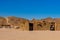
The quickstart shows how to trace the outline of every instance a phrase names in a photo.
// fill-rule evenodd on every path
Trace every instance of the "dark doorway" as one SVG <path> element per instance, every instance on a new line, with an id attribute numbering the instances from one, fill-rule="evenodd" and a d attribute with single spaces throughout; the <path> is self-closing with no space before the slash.
<path id="1" fill-rule="evenodd" d="M 33 23 L 29 23 L 29 31 L 33 31 Z"/>
<path id="2" fill-rule="evenodd" d="M 50 28 L 51 31 L 55 31 L 55 26 L 53 25 L 51 25 Z"/>

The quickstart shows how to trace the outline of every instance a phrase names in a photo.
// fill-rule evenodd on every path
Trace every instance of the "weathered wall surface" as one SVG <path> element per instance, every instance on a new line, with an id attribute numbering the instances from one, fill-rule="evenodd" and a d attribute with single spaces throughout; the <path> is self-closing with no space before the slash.
<path id="1" fill-rule="evenodd" d="M 0 25 L 5 24 L 6 24 L 7 21 L 6 20 L 4 17 L 0 17 Z"/>
<path id="2" fill-rule="evenodd" d="M 28 20 L 22 18 L 12 17 L 8 17 L 7 20 L 8 18 L 8 22 L 11 26 L 12 24 L 14 28 L 24 30 L 28 30 Z M 20 28 L 17 28 L 18 27 Z"/>
<path id="3" fill-rule="evenodd" d="M 60 29 L 60 18 L 56 18 L 55 20 L 54 18 L 56 25 L 55 23 L 56 29 L 58 32 Z"/>

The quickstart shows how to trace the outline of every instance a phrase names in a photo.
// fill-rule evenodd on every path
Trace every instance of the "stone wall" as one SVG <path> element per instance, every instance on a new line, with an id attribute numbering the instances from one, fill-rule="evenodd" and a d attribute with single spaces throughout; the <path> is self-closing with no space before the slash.
<path id="1" fill-rule="evenodd" d="M 0 18 L 0 28 L 11 28 L 20 30 L 24 31 L 27 30 L 25 31 L 33 30 L 31 31 L 36 31 L 40 30 L 38 31 L 45 30 L 43 31 L 47 30 L 51 31 L 49 30 L 53 29 L 54 26 L 54 31 L 59 31 L 60 29 L 60 18 L 56 18 L 52 19 L 53 18 L 47 18 L 39 20 L 33 19 L 34 20 L 23 19 L 25 18 L 20 18 L 12 16 L 10 17 L 5 17 L 7 18 L 1 17 Z M 31 24 L 31 25 L 30 26 L 30 24 Z M 52 27 L 51 28 L 51 26 L 52 26 Z"/>

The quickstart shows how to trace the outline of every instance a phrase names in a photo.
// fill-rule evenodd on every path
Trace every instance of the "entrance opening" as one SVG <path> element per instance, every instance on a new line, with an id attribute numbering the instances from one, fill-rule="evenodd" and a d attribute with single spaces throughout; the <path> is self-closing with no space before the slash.
<path id="1" fill-rule="evenodd" d="M 33 31 L 33 23 L 29 23 L 29 31 Z"/>
<path id="2" fill-rule="evenodd" d="M 53 25 L 51 25 L 50 28 L 51 31 L 55 31 L 55 26 Z"/>

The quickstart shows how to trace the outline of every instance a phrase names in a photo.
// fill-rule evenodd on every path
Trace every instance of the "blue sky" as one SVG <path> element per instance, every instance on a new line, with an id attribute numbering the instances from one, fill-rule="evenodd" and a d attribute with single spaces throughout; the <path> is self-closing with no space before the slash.
<path id="1" fill-rule="evenodd" d="M 60 0 L 0 0 L 0 16 L 6 17 L 9 16 L 13 16 L 20 17 L 28 19 L 33 19 L 31 18 L 39 19 L 49 17 L 56 18 L 60 18 Z"/>

